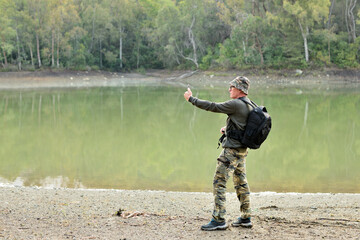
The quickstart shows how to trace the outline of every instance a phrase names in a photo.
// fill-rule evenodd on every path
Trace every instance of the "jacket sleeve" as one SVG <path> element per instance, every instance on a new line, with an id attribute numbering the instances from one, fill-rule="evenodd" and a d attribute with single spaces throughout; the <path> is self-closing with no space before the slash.
<path id="1" fill-rule="evenodd" d="M 191 96 L 189 99 L 189 103 L 190 102 L 197 107 L 204 110 L 213 112 L 218 113 L 233 114 L 236 110 L 236 108 L 233 100 L 231 100 L 221 103 L 217 103 L 199 99 Z"/>

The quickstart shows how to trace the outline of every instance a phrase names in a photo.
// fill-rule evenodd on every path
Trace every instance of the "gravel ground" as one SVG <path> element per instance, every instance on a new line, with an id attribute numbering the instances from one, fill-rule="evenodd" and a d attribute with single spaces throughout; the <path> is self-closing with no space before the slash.
<path id="1" fill-rule="evenodd" d="M 201 225 L 205 224 L 210 220 L 213 204 L 213 198 L 211 193 L 176 192 L 127 190 L 96 190 L 74 189 L 50 189 L 34 187 L 15 187 L 3 184 L 0 188 L 0 239 L 216 239 L 220 238 L 229 239 L 354 239 L 360 239 L 360 194 L 311 194 L 289 193 L 251 193 L 253 215 L 252 220 L 254 225 L 252 229 L 235 228 L 231 227 L 224 231 L 205 232 L 200 230 Z M 234 193 L 227 193 L 227 218 L 228 224 L 237 218 L 239 213 L 239 204 Z M 122 209 L 122 214 L 117 217 L 116 212 Z"/>

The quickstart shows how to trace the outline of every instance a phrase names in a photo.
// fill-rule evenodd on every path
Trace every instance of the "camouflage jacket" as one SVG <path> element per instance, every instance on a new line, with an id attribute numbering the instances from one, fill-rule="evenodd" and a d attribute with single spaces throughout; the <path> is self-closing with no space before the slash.
<path id="1" fill-rule="evenodd" d="M 217 103 L 199 99 L 191 96 L 189 100 L 192 104 L 201 109 L 217 113 L 223 113 L 228 115 L 226 122 L 226 134 L 231 130 L 237 129 L 244 130 L 250 109 L 249 106 L 239 99 L 232 99 L 222 103 Z M 222 143 L 222 148 L 236 148 L 243 147 L 239 140 L 232 139 L 232 138 L 225 137 Z"/>

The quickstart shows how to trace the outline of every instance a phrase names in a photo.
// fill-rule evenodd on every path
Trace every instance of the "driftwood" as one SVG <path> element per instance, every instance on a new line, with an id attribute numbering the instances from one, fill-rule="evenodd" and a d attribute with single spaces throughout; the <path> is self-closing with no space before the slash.
<path id="1" fill-rule="evenodd" d="M 146 214 L 138 211 L 132 212 L 125 212 L 125 210 L 123 209 L 119 209 L 115 214 L 115 215 L 126 219 L 131 218 L 137 216 L 146 216 Z"/>

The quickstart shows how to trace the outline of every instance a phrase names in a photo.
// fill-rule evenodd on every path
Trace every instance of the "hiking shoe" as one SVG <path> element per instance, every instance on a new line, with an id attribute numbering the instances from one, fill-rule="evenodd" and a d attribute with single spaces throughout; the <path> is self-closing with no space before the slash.
<path id="1" fill-rule="evenodd" d="M 202 226 L 201 229 L 202 230 L 206 231 L 219 230 L 224 230 L 228 228 L 228 226 L 225 221 L 223 222 L 218 222 L 213 219 L 207 224 Z"/>
<path id="2" fill-rule="evenodd" d="M 249 218 L 242 219 L 240 216 L 236 221 L 232 223 L 233 228 L 234 227 L 238 227 L 240 226 L 246 228 L 252 228 L 253 224 L 252 226 L 251 219 Z"/>

